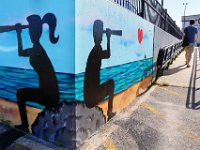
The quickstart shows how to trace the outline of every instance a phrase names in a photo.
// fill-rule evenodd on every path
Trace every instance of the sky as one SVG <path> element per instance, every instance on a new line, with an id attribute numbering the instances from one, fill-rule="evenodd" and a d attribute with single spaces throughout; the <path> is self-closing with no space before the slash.
<path id="1" fill-rule="evenodd" d="M 184 14 L 184 10 L 185 6 L 184 7 L 183 3 L 188 3 L 187 7 L 186 5 L 186 10 L 185 14 L 186 16 L 191 15 L 195 15 L 200 14 L 200 7 L 199 7 L 200 5 L 199 0 L 164 0 L 164 8 L 167 9 L 168 13 L 175 22 L 176 20 L 177 25 L 180 27 L 182 26 L 181 21 L 181 16 L 185 15 Z M 160 2 L 161 2 L 161 0 L 157 0 Z"/>

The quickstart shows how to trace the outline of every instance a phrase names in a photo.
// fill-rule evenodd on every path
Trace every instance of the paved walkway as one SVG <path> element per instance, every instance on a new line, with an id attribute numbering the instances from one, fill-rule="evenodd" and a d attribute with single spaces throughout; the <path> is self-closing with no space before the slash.
<path id="1" fill-rule="evenodd" d="M 195 48 L 194 54 L 190 63 L 191 66 L 188 69 L 187 66 L 185 64 L 185 52 L 182 52 L 175 61 L 169 68 L 169 69 L 164 71 L 163 76 L 158 79 L 157 82 L 157 83 L 162 84 L 160 85 L 166 84 L 174 86 L 189 87 L 194 86 L 193 84 L 192 86 L 191 80 L 193 80 L 194 76 L 200 76 L 200 61 L 196 61 L 200 59 L 199 58 L 198 53 L 199 55 L 199 49 L 197 48 Z M 200 80 L 196 80 L 196 88 L 200 88 Z"/>
<path id="2" fill-rule="evenodd" d="M 190 149 L 195 150 L 200 149 L 200 102 L 200 91 L 199 87 L 200 77 L 200 64 L 197 48 L 192 60 L 190 68 L 186 68 L 184 56 L 186 52 L 182 52 L 173 64 L 169 68 L 169 70 L 164 71 L 164 75 L 158 79 L 158 85 L 154 85 L 149 91 L 136 99 L 125 109 L 97 132 L 89 139 L 85 143 L 80 149 L 85 150 L 125 150 L 129 149 L 134 150 L 188 150 Z M 162 86 L 163 83 L 169 86 Z"/>

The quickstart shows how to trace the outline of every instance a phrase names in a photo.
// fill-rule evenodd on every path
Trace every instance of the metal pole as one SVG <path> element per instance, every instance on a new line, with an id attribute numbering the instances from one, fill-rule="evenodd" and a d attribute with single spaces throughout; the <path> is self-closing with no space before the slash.
<path id="1" fill-rule="evenodd" d="M 164 4 L 164 0 L 161 0 L 161 5 L 163 8 Z"/>
<path id="2" fill-rule="evenodd" d="M 167 18 L 167 9 L 164 9 L 164 31 L 168 31 L 166 30 Z"/>
<path id="3" fill-rule="evenodd" d="M 143 2 L 141 4 L 142 12 L 140 16 L 144 19 L 147 19 L 143 17 L 145 17 L 145 4 L 146 0 L 142 0 L 141 2 Z"/>
<path id="4" fill-rule="evenodd" d="M 185 17 L 186 7 L 188 3 L 187 2 L 182 4 L 185 6 L 184 11 L 184 29 L 185 27 Z"/>

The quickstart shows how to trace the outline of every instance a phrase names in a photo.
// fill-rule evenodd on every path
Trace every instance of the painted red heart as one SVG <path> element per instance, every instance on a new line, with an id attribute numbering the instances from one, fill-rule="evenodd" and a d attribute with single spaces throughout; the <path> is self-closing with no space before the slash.
<path id="1" fill-rule="evenodd" d="M 143 35 L 143 30 L 139 28 L 138 31 L 138 41 L 141 45 L 142 41 Z"/>

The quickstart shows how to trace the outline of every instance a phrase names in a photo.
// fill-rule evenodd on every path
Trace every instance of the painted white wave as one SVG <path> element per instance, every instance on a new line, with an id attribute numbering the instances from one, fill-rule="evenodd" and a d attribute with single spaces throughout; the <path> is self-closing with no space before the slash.
<path id="1" fill-rule="evenodd" d="M 1 46 L 0 44 L 0 51 L 7 52 L 9 52 L 17 50 L 18 47 L 16 46 Z"/>

